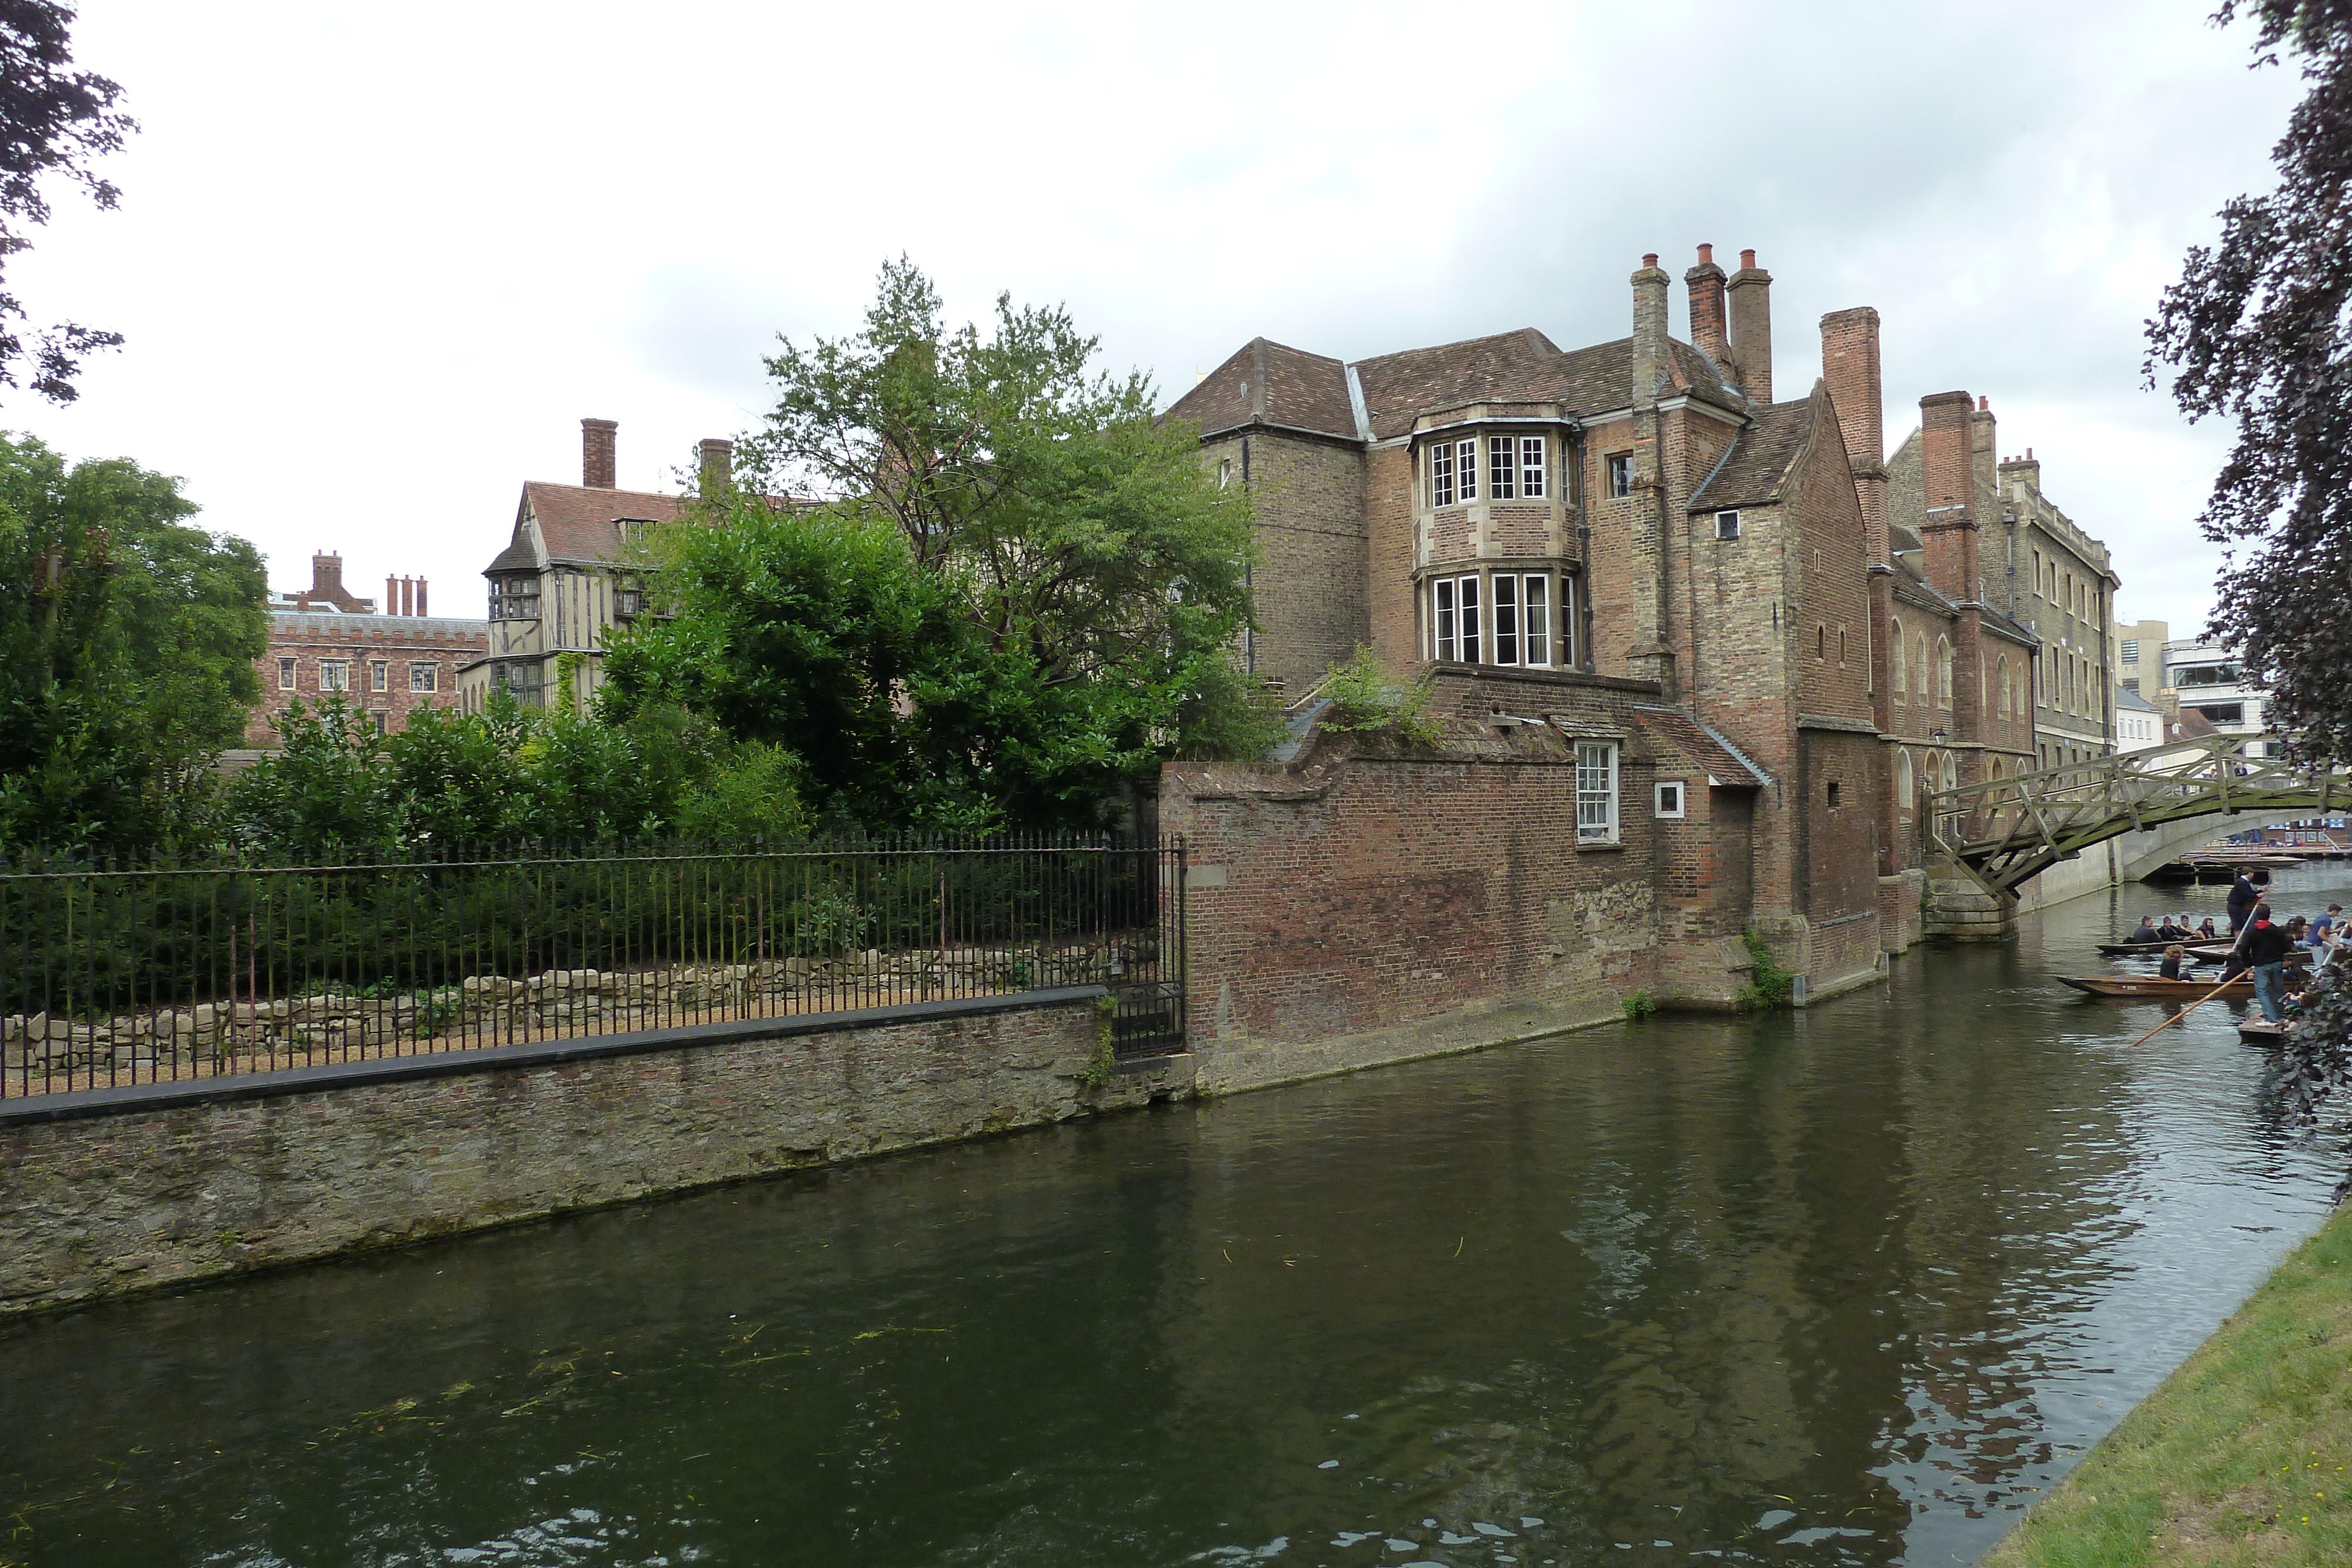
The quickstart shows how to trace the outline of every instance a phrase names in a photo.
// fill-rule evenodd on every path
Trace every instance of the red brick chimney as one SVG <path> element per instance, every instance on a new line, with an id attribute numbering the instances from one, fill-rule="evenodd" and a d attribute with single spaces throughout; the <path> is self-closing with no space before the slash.
<path id="1" fill-rule="evenodd" d="M 1758 267 L 1754 249 L 1742 250 L 1740 269 L 1730 277 L 1727 284 L 1729 352 L 1738 370 L 1741 387 L 1754 403 L 1764 404 L 1772 402 L 1771 332 L 1769 297 L 1770 273 Z"/>
<path id="2" fill-rule="evenodd" d="M 420 576 L 415 581 L 415 614 L 419 617 L 425 617 L 428 613 L 426 601 L 426 580 Z"/>
<path id="3" fill-rule="evenodd" d="M 1713 259 L 1711 245 L 1703 244 L 1697 246 L 1698 263 L 1685 272 L 1692 342 L 1728 375 L 1737 375 L 1729 359 L 1726 320 L 1725 272 Z"/>
<path id="4" fill-rule="evenodd" d="M 1962 601 L 1977 599 L 1979 535 L 1972 494 L 1974 486 L 1974 400 L 1962 390 L 1921 398 L 1924 517 L 1927 577 L 1947 597 Z"/>
<path id="5" fill-rule="evenodd" d="M 1888 564 L 1888 502 L 1884 457 L 1883 407 L 1879 313 L 1872 307 L 1859 307 L 1826 314 L 1821 320 L 1823 378 L 1838 417 L 1865 525 L 1871 561 Z"/>
<path id="6" fill-rule="evenodd" d="M 1643 267 L 1631 277 L 1634 293 L 1632 398 L 1636 405 L 1654 401 L 1666 374 L 1668 350 L 1668 276 L 1657 267 L 1658 256 L 1654 253 L 1643 255 Z"/>
<path id="7" fill-rule="evenodd" d="M 400 595 L 400 580 L 388 573 L 386 580 L 386 592 L 383 601 L 383 612 L 392 616 L 398 616 L 404 613 Z"/>
<path id="8" fill-rule="evenodd" d="M 704 438 L 698 444 L 698 472 L 700 494 L 706 497 L 714 497 L 731 486 L 732 441 L 721 438 Z"/>
<path id="9" fill-rule="evenodd" d="M 609 489 L 616 488 L 616 422 L 609 419 L 583 418 L 582 422 L 583 434 L 583 484 L 585 487 Z"/>

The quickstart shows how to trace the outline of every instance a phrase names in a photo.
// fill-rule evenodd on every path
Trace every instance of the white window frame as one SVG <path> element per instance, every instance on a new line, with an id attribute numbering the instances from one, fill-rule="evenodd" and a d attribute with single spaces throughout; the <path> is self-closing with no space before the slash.
<path id="1" fill-rule="evenodd" d="M 411 683 L 409 690 L 413 693 L 436 693 L 438 689 L 438 664 L 432 662 L 412 662 L 409 666 Z"/>
<path id="2" fill-rule="evenodd" d="M 1742 513 L 1737 509 L 1718 510 L 1715 515 L 1715 538 L 1719 541 L 1737 541 L 1742 538 Z"/>
<path id="3" fill-rule="evenodd" d="M 1486 452 L 1488 495 L 1490 499 L 1499 501 L 1516 499 L 1518 493 L 1515 435 L 1493 434 L 1486 438 Z"/>
<path id="4" fill-rule="evenodd" d="M 1686 782 L 1679 779 L 1657 781 L 1654 787 L 1654 814 L 1661 820 L 1682 820 L 1685 818 L 1688 792 Z"/>
<path id="5" fill-rule="evenodd" d="M 1551 668 L 1555 637 L 1551 622 L 1553 600 L 1550 573 L 1532 573 L 1524 575 L 1520 593 L 1525 656 L 1522 664 L 1528 668 Z"/>
<path id="6" fill-rule="evenodd" d="M 1519 577 L 1516 574 L 1496 571 L 1490 579 L 1488 593 L 1493 663 L 1498 666 L 1518 666 L 1522 649 L 1522 624 L 1519 601 Z"/>
<path id="7" fill-rule="evenodd" d="M 320 692 L 349 692 L 349 660 L 322 659 L 320 663 L 320 676 L 319 688 Z"/>
<path id="8" fill-rule="evenodd" d="M 281 656 L 278 660 L 278 689 L 282 691 L 296 690 L 298 660 L 294 658 Z"/>
<path id="9" fill-rule="evenodd" d="M 1631 497 L 1633 474 L 1631 452 L 1607 455 L 1604 459 L 1603 486 L 1606 498 L 1625 498 Z M 1622 488 L 1619 483 L 1622 476 Z"/>
<path id="10" fill-rule="evenodd" d="M 1473 574 L 1435 577 L 1430 580 L 1430 657 L 1436 662 L 1477 664 L 1484 661 L 1484 629 L 1479 612 L 1482 601 L 1479 576 Z"/>
<path id="11" fill-rule="evenodd" d="M 1577 790 L 1577 840 L 1580 844 L 1615 843 L 1620 837 L 1618 745 L 1614 742 L 1580 740 L 1576 745 Z"/>
<path id="12" fill-rule="evenodd" d="M 1546 498 L 1548 492 L 1548 443 L 1543 435 L 1524 435 L 1519 438 L 1519 496 L 1525 500 L 1538 500 Z"/>
<path id="13" fill-rule="evenodd" d="M 1433 510 L 1454 506 L 1456 494 L 1454 481 L 1453 447 L 1451 443 L 1436 443 L 1428 449 L 1430 465 L 1429 484 L 1430 504 Z"/>
<path id="14" fill-rule="evenodd" d="M 1466 504 L 1479 499 L 1478 475 L 1479 465 L 1478 442 L 1475 437 L 1461 439 L 1455 444 L 1455 479 L 1460 500 Z"/>
<path id="15" fill-rule="evenodd" d="M 377 660 L 370 662 L 370 691 L 377 693 L 388 693 L 390 689 L 389 683 L 389 661 Z"/>

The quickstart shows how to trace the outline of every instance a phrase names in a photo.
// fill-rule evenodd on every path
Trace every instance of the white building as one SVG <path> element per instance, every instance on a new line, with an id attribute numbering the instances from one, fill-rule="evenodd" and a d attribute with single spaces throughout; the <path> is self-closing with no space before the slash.
<path id="1" fill-rule="evenodd" d="M 2114 749 L 2118 752 L 2127 753 L 2158 747 L 2165 739 L 2163 712 L 2127 687 L 2121 687 L 2114 693 L 2115 718 Z"/>
<path id="2" fill-rule="evenodd" d="M 2246 683 L 2237 655 L 2221 644 L 2184 639 L 2165 643 L 2165 664 L 2168 682 L 2178 691 L 2182 710 L 2198 712 L 2221 733 L 2253 735 L 2268 728 L 2268 695 L 2263 688 Z M 2266 747 L 2249 747 L 2250 755 L 2264 755 Z"/>

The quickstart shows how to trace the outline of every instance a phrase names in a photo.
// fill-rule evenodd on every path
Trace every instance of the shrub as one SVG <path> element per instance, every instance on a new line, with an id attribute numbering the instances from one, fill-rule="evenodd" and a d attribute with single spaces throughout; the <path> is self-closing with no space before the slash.
<path id="1" fill-rule="evenodd" d="M 1433 694 L 1429 677 L 1401 685 L 1393 682 L 1368 647 L 1360 644 L 1349 662 L 1328 668 L 1320 693 L 1330 704 L 1319 721 L 1326 729 L 1349 732 L 1391 732 L 1410 743 L 1433 747 L 1442 738 L 1442 727 L 1425 712 Z"/>
<path id="2" fill-rule="evenodd" d="M 1793 975 L 1778 965 L 1763 937 L 1750 927 L 1743 935 L 1743 941 L 1752 961 L 1751 982 L 1738 993 L 1742 1006 L 1779 1009 L 1790 1006 L 1793 992 Z"/>

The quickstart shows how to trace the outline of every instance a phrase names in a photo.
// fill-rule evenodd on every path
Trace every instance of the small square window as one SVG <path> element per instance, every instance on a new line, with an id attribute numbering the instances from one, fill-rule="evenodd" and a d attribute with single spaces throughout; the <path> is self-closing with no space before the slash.
<path id="1" fill-rule="evenodd" d="M 1681 780 L 1658 782 L 1654 787 L 1654 815 L 1661 819 L 1683 819 L 1685 815 L 1685 786 Z"/>
<path id="2" fill-rule="evenodd" d="M 1719 540 L 1736 540 L 1741 538 L 1741 514 L 1738 509 L 1719 511 L 1715 515 L 1715 537 Z"/>
<path id="3" fill-rule="evenodd" d="M 289 657 L 282 657 L 278 661 L 278 689 L 288 691 L 294 690 L 296 685 L 297 659 Z"/>
<path id="4" fill-rule="evenodd" d="M 1829 781 L 1826 787 L 1827 806 L 1832 810 L 1838 810 L 1842 804 L 1842 784 L 1838 781 Z"/>
<path id="5" fill-rule="evenodd" d="M 1632 487 L 1632 461 L 1630 453 L 1610 455 L 1606 460 L 1606 479 L 1607 494 L 1610 498 L 1623 498 L 1630 496 Z"/>
<path id="6" fill-rule="evenodd" d="M 349 690 L 348 662 L 340 660 L 321 660 L 320 664 L 320 691 L 342 692 Z"/>

